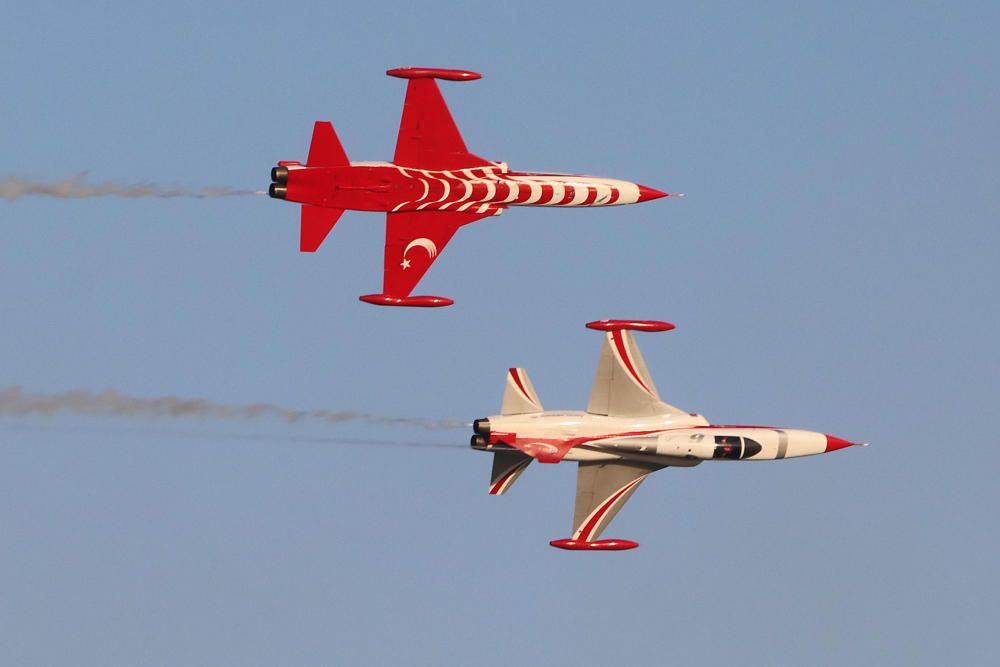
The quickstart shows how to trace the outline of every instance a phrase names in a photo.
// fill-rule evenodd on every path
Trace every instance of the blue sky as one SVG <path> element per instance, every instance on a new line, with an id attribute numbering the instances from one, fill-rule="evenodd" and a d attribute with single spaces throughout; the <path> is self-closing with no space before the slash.
<path id="1" fill-rule="evenodd" d="M 504 498 L 486 496 L 490 457 L 467 449 L 468 432 L 376 425 L 81 417 L 0 417 L 0 649 L 12 665 L 594 664 L 611 660 L 695 664 L 993 664 L 990 640 L 997 618 L 997 406 L 998 166 L 997 8 L 994 3 L 725 3 L 545 4 L 96 2 L 78 6 L 40 2 L 8 9 L 1 27 L 0 174 L 52 182 L 83 173 L 89 181 L 262 189 L 276 159 L 304 159 L 313 120 L 332 119 L 352 159 L 391 158 L 405 86 L 383 71 L 410 64 L 480 70 L 482 81 L 441 85 L 471 151 L 518 167 L 622 177 L 687 197 L 601 211 L 517 210 L 461 230 L 418 289 L 456 299 L 456 306 L 439 310 L 379 309 L 356 301 L 381 286 L 382 217 L 348 212 L 316 255 L 298 254 L 296 207 L 262 197 L 193 200 L 25 198 L 0 204 L 0 384 L 48 394 L 78 388 L 428 418 L 468 420 L 497 412 L 506 367 L 526 366 L 546 407 L 584 407 L 601 340 L 582 323 L 607 316 L 670 320 L 678 330 L 638 338 L 664 399 L 723 423 L 787 424 L 874 443 L 869 449 L 770 464 L 711 464 L 652 475 L 606 533 L 642 542 L 636 551 L 614 554 L 564 554 L 546 543 L 570 533 L 575 467 L 533 465 Z"/>

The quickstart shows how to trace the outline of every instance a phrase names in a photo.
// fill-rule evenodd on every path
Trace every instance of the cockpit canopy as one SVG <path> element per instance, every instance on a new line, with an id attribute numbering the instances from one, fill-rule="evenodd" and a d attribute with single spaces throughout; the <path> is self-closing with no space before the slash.
<path id="1" fill-rule="evenodd" d="M 751 438 L 732 435 L 715 435 L 715 448 L 713 454 L 713 459 L 727 459 L 736 460 L 749 458 L 761 452 L 763 448 L 761 444 Z"/>

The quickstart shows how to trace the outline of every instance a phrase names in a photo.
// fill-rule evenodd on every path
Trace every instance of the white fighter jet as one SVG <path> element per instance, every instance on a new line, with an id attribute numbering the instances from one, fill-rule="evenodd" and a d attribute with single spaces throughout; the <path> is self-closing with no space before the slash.
<path id="1" fill-rule="evenodd" d="M 500 415 L 474 421 L 471 447 L 495 454 L 489 494 L 502 495 L 534 459 L 542 463 L 579 462 L 572 538 L 550 541 L 551 546 L 574 550 L 620 550 L 638 547 L 638 542 L 621 539 L 597 539 L 648 474 L 669 466 L 692 467 L 704 461 L 729 460 L 771 460 L 827 453 L 858 444 L 818 432 L 777 427 L 711 424 L 702 414 L 688 413 L 661 400 L 631 331 L 668 331 L 675 327 L 670 323 L 654 321 L 603 320 L 586 324 L 588 328 L 606 332 L 587 411 L 545 411 L 524 368 L 509 368 Z"/>

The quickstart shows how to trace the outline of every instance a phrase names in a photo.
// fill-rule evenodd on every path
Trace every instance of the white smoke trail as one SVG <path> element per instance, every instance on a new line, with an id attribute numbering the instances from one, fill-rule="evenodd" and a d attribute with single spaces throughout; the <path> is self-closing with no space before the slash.
<path id="1" fill-rule="evenodd" d="M 198 189 L 184 188 L 166 188 L 152 184 L 125 184 L 110 182 L 95 184 L 86 184 L 83 176 L 76 176 L 60 181 L 50 182 L 26 180 L 13 176 L 9 176 L 0 182 L 0 197 L 12 202 L 22 197 L 39 196 L 45 197 L 66 198 L 118 197 L 127 198 L 207 198 L 230 197 L 265 194 L 261 191 L 243 190 L 224 187 L 210 187 Z"/>
<path id="2" fill-rule="evenodd" d="M 470 423 L 456 420 L 439 420 L 379 415 L 349 411 L 337 411 L 324 409 L 306 410 L 294 409 L 265 403 L 245 405 L 237 405 L 217 403 L 203 399 L 187 399 L 175 397 L 143 398 L 125 395 L 111 389 L 100 392 L 77 390 L 54 394 L 28 393 L 18 387 L 0 388 L 0 416 L 20 416 L 66 414 L 120 417 L 170 418 L 208 418 L 222 420 L 248 420 L 260 417 L 278 418 L 289 422 L 312 421 L 339 423 L 358 421 L 370 423 L 410 426 L 430 430 L 468 428 Z"/>
<path id="3" fill-rule="evenodd" d="M 268 433 L 242 433 L 182 430 L 159 428 L 144 425 L 138 428 L 102 428 L 91 425 L 81 425 L 67 426 L 48 424 L 20 423 L 0 431 L 17 435 L 29 433 L 81 435 L 82 434 L 116 436 L 169 438 L 175 440 L 214 441 L 237 441 L 269 444 L 278 443 L 285 443 L 293 445 L 329 445 L 370 448 L 374 447 L 448 449 L 468 449 L 464 442 L 449 441 L 451 442 L 406 441 L 395 439 L 377 439 L 330 436 L 296 435 Z"/>

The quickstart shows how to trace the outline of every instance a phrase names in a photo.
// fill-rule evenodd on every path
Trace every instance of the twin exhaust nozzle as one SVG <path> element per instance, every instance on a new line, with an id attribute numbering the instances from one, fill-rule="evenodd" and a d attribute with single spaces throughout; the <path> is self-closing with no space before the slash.
<path id="1" fill-rule="evenodd" d="M 268 189 L 268 193 L 270 197 L 280 199 L 285 199 L 287 195 L 287 183 L 289 169 L 285 166 L 278 166 L 271 169 L 271 178 L 272 182 Z"/>
<path id="2" fill-rule="evenodd" d="M 473 430 L 475 434 L 471 438 L 470 445 L 473 449 L 484 450 L 492 449 L 489 442 L 490 428 L 490 423 L 487 418 L 473 420 Z"/>

